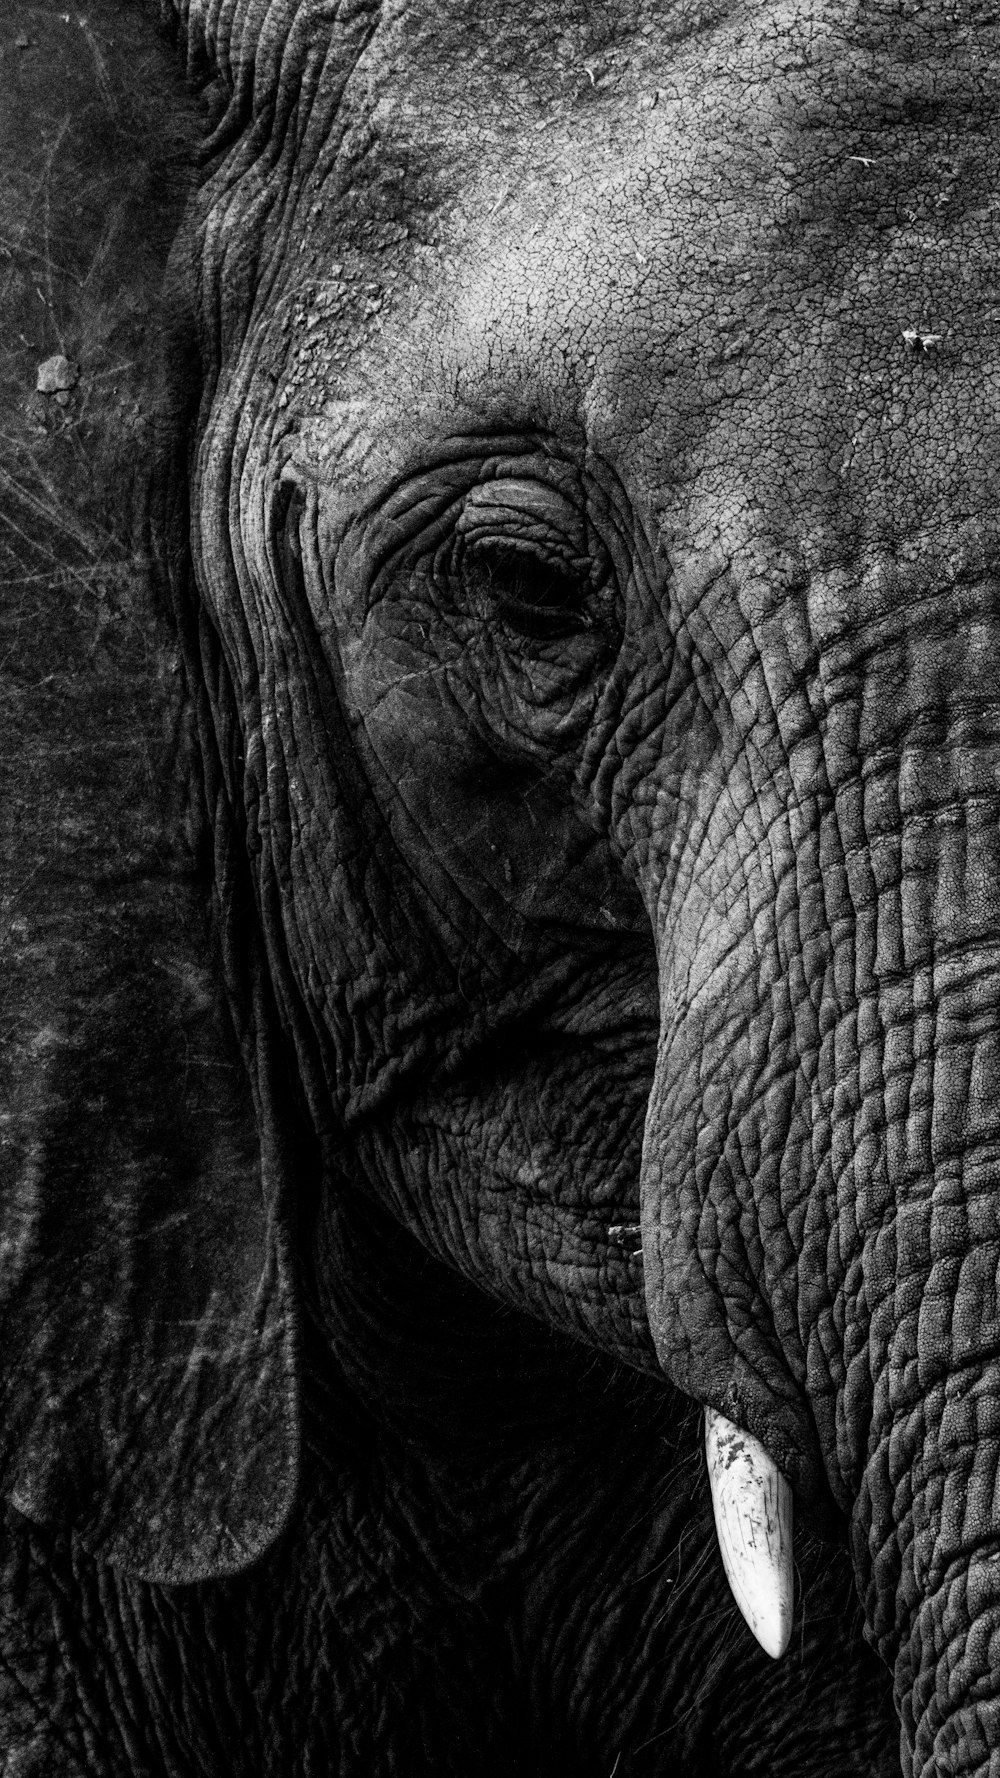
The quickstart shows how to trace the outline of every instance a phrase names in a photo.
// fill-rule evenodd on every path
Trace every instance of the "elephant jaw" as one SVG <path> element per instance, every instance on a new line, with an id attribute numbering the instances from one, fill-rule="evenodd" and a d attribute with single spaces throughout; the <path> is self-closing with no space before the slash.
<path id="1" fill-rule="evenodd" d="M 767 1654 L 776 1659 L 784 1654 L 791 1635 L 793 1587 L 792 1489 L 760 1442 L 709 1406 L 705 1409 L 705 1445 L 715 1523 L 724 1568 L 733 1597 L 753 1635 Z"/>

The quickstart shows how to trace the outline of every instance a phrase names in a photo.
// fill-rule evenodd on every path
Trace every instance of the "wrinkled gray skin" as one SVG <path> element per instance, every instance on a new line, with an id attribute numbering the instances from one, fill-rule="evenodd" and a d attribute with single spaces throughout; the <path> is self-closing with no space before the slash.
<path id="1" fill-rule="evenodd" d="M 227 0 L 178 21 L 188 64 L 221 80 L 219 122 L 174 260 L 170 366 L 200 365 L 194 389 L 177 387 L 170 426 L 189 441 L 159 525 L 184 659 L 223 977 L 252 1087 L 261 1169 L 212 1236 L 221 1271 L 175 1328 L 178 1364 L 158 1370 L 171 1440 L 134 1461 L 130 1495 L 83 1513 L 89 1562 L 111 1561 L 102 1606 L 146 1652 L 165 1722 L 171 1666 L 204 1665 L 206 1703 L 184 1702 L 150 1769 L 199 1770 L 225 1694 L 247 1770 L 372 1771 L 815 1773 L 993 1774 L 1000 1770 L 1000 1298 L 998 1035 L 1000 816 L 999 606 L 996 576 L 997 29 L 986 6 L 789 0 L 784 5 L 363 3 Z M 801 1563 L 799 1617 L 786 1666 L 770 1667 L 734 1614 L 713 1546 L 695 1413 L 681 1399 L 716 1406 L 763 1441 L 794 1487 Z M 14 1504 L 51 1520 L 31 1446 Z M 150 1408 L 133 1342 L 120 1389 Z M 112 1730 L 93 1769 L 118 1771 Z"/>

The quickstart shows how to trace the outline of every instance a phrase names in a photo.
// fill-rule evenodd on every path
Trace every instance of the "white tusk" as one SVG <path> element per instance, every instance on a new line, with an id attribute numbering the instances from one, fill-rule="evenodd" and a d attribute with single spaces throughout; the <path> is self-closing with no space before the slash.
<path id="1" fill-rule="evenodd" d="M 792 1490 L 761 1443 L 709 1406 L 705 1411 L 705 1444 L 716 1529 L 725 1572 L 734 1598 L 749 1628 L 765 1652 L 777 1660 L 785 1651 L 791 1635 L 793 1594 Z"/>

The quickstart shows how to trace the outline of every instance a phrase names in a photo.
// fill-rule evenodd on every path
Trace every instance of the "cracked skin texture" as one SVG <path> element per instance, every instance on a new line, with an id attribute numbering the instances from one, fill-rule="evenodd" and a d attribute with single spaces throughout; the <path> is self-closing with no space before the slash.
<path id="1" fill-rule="evenodd" d="M 175 27 L 192 73 L 211 79 L 212 132 L 170 269 L 165 432 L 150 517 L 185 669 L 188 884 L 213 903 L 213 963 L 249 1081 L 235 1081 L 222 1012 L 201 996 L 199 1042 L 230 1069 L 195 1158 L 168 1167 L 135 1144 L 112 1219 L 89 1125 L 54 1144 L 40 1199 L 74 1184 L 71 1236 L 46 1249 L 31 1169 L 4 1208 L 18 1260 L 4 1298 L 12 1385 L 3 1463 L 13 1501 L 1 1645 L 10 1772 L 521 1771 L 845 1774 L 992 1772 L 1000 1754 L 995 1678 L 996 1274 L 997 585 L 991 575 L 995 490 L 996 27 L 986 6 L 731 5 L 343 6 L 230 0 L 181 8 Z M 693 1397 L 762 1437 L 797 1488 L 801 1590 L 791 1655 L 772 1668 L 734 1619 L 712 1542 Z M 186 1107 L 177 1060 L 158 1071 L 141 1061 L 161 1115 Z M 180 915 L 158 945 L 204 970 L 205 939 Z M 103 1324 L 91 1305 L 124 1278 L 123 1314 Z"/>

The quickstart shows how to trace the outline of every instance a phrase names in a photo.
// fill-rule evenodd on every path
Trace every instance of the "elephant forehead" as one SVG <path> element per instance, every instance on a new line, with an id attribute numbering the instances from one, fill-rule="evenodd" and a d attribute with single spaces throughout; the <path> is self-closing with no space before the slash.
<path id="1" fill-rule="evenodd" d="M 684 8 L 625 7 L 605 30 L 601 54 L 583 57 L 578 8 L 509 9 L 482 28 L 482 8 L 389 9 L 352 88 L 345 148 L 362 183 L 387 163 L 431 167 L 438 240 L 404 259 L 374 336 L 354 345 L 353 370 L 315 429 L 327 449 L 348 414 L 408 450 L 421 429 L 441 437 L 465 419 L 479 430 L 494 416 L 583 436 L 656 504 L 655 518 L 667 535 L 732 552 L 745 529 L 813 535 L 816 555 L 842 557 L 844 530 L 860 541 L 937 529 L 955 511 L 981 512 L 996 500 L 993 429 L 997 392 L 997 81 L 986 26 L 931 9 L 908 21 L 879 3 L 863 7 L 794 3 L 706 15 L 703 29 Z"/>
<path id="2" fill-rule="evenodd" d="M 585 8 L 569 4 L 530 8 L 434 7 L 420 29 L 411 6 L 392 9 L 370 46 L 366 79 L 350 89 L 348 151 L 354 155 L 363 134 L 373 178 L 379 175 L 371 140 L 437 172 L 424 196 L 436 206 L 450 245 L 473 253 L 496 238 L 545 239 L 548 256 L 587 223 L 607 266 L 649 248 L 669 250 L 694 298 L 699 286 L 713 299 L 739 259 L 762 265 L 772 258 L 817 282 L 817 250 L 886 255 L 895 262 L 895 275 L 971 208 L 978 214 L 996 190 L 999 29 L 975 17 L 976 7 L 924 7 L 908 18 L 885 0 L 861 6 L 823 0 L 785 0 L 780 4 L 702 8 L 633 3 L 614 8 L 600 33 L 581 27 Z"/>
<path id="3" fill-rule="evenodd" d="M 995 11 L 985 0 L 959 0 L 958 5 L 900 4 L 895 0 L 627 0 L 608 7 L 582 0 L 544 0 L 544 4 L 482 6 L 477 0 L 390 0 L 382 5 L 357 100 L 379 102 L 381 126 L 444 143 L 456 118 L 473 144 L 514 136 L 533 159 L 524 128 L 544 136 L 563 117 L 585 118 L 598 131 L 611 119 L 622 132 L 622 148 L 629 149 L 622 115 L 638 98 L 640 110 L 654 110 L 654 100 L 680 101 L 705 140 L 724 135 L 731 146 L 775 122 L 774 102 L 809 129 L 877 128 L 894 118 L 924 123 L 957 100 L 963 114 L 970 104 L 969 79 L 980 78 L 994 47 Z M 329 29 L 327 6 L 313 6 L 317 30 Z"/>

